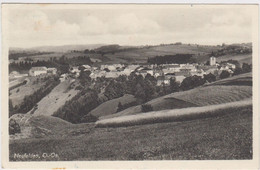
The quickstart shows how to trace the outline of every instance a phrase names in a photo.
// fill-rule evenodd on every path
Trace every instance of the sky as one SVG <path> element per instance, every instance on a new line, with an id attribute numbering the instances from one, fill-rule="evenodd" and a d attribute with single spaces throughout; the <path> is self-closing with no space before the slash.
<path id="1" fill-rule="evenodd" d="M 85 44 L 109 44 L 132 45 L 152 45 L 172 43 L 178 42 L 196 44 L 213 45 L 225 43 L 228 44 L 235 43 L 252 42 L 252 9 L 245 5 L 227 6 L 210 6 L 188 5 L 184 6 L 172 5 L 106 5 L 68 5 L 62 6 L 56 5 L 22 5 L 11 8 L 8 8 L 8 17 L 6 17 L 8 25 L 8 39 L 11 47 L 17 47 L 26 48 L 40 46 L 76 45 Z"/>

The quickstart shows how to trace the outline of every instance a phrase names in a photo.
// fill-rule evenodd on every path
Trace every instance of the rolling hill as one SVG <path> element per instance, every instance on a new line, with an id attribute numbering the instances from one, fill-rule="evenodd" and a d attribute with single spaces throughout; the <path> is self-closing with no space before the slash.
<path id="1" fill-rule="evenodd" d="M 136 100 L 133 95 L 132 95 L 127 94 L 123 96 L 115 99 L 113 99 L 103 103 L 96 108 L 90 112 L 90 114 L 98 117 L 103 116 L 114 114 L 115 114 L 118 108 L 118 105 L 120 101 L 122 105 L 130 103 L 137 101 Z"/>
<path id="2" fill-rule="evenodd" d="M 69 58 L 73 57 L 84 56 L 92 58 L 93 60 L 97 59 L 102 61 L 94 64 L 98 65 L 102 63 L 108 64 L 123 63 L 131 64 L 129 63 L 146 63 L 149 57 L 180 54 L 193 54 L 195 59 L 199 62 L 203 63 L 207 61 L 212 52 L 216 52 L 229 47 L 228 45 L 224 47 L 220 46 L 211 46 L 191 44 L 168 44 L 152 46 L 121 46 L 116 44 L 108 45 L 95 44 L 93 45 L 70 45 L 54 47 L 36 47 L 29 49 L 17 49 L 13 48 L 11 49 L 12 53 L 19 52 L 29 52 L 27 53 L 36 52 L 51 52 L 51 54 L 28 56 L 30 58 L 40 60 L 45 60 L 54 57 L 58 58 L 64 55 Z M 243 62 L 252 63 L 252 58 L 251 54 L 238 54 L 226 52 L 228 53 L 218 56 L 218 61 L 223 61 L 231 59 L 236 60 Z M 247 44 L 238 44 L 234 46 L 237 48 L 241 48 L 245 46 L 245 48 L 252 48 L 252 46 L 247 46 Z M 90 52 L 85 52 L 85 50 L 93 50 Z"/>
<path id="3" fill-rule="evenodd" d="M 24 154 L 25 153 L 37 153 L 41 155 L 44 153 L 56 153 L 60 157 L 54 158 L 49 160 L 54 161 L 71 161 L 104 160 L 215 160 L 252 159 L 252 107 L 243 107 L 227 110 L 228 114 L 218 117 L 211 117 L 203 119 L 196 119 L 188 121 L 162 123 L 139 125 L 127 127 L 109 128 L 93 128 L 92 124 L 69 125 L 58 122 L 62 125 L 59 132 L 65 135 L 60 135 L 45 137 L 32 138 L 28 139 L 10 140 L 9 144 L 10 150 L 9 157 L 11 161 L 31 161 L 31 159 L 24 160 L 15 159 L 13 155 L 16 153 Z M 36 123 L 46 118 L 42 117 L 34 120 Z M 43 128 L 49 129 L 46 124 L 42 123 Z M 42 158 L 37 161 L 48 160 L 48 158 Z M 219 115 L 219 112 L 214 113 Z"/>
<path id="4" fill-rule="evenodd" d="M 203 106 L 219 104 L 233 102 L 242 100 L 247 99 L 252 97 L 252 73 L 243 74 L 229 78 L 217 81 L 210 84 L 186 91 L 183 91 L 174 93 L 154 99 L 146 103 L 151 105 L 154 111 L 169 109 L 174 109 L 190 107 L 199 106 Z M 141 105 L 137 105 L 126 109 L 122 111 L 115 114 L 106 116 L 100 117 L 100 119 L 104 119 L 121 116 L 130 115 L 141 113 Z M 237 85 L 241 83 L 243 85 Z M 251 81 L 251 86 L 250 84 Z"/>

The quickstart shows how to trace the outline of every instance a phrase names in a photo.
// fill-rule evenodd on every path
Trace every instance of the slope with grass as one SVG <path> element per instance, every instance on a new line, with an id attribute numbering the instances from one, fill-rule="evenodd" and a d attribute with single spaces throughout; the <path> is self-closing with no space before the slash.
<path id="1" fill-rule="evenodd" d="M 167 110 L 159 111 L 155 111 L 133 115 L 123 116 L 105 119 L 97 121 L 96 124 L 97 127 L 112 127 L 129 126 L 138 125 L 149 124 L 166 122 L 175 121 L 187 121 L 187 120 L 203 118 L 213 116 L 219 116 L 224 114 L 228 114 L 229 109 L 230 110 L 235 109 L 242 107 L 252 106 L 252 102 L 251 98 L 246 100 L 240 101 L 227 103 L 223 104 L 214 105 L 199 107 L 194 107 L 178 109 Z"/>
<path id="2" fill-rule="evenodd" d="M 229 109 L 225 112 L 229 113 L 218 117 L 211 117 L 203 119 L 196 119 L 188 121 L 150 124 L 138 126 L 111 128 L 97 128 L 91 129 L 91 125 L 80 125 L 78 132 L 74 127 L 67 132 L 62 130 L 68 136 L 62 136 L 43 138 L 35 138 L 15 140 L 10 140 L 10 153 L 9 155 L 10 161 L 28 161 L 31 159 L 15 159 L 13 154 L 36 153 L 42 156 L 42 153 L 56 153 L 59 157 L 50 160 L 53 161 L 69 161 L 76 160 L 80 161 L 87 160 L 215 160 L 252 159 L 252 106 Z M 48 158 L 41 158 L 38 161 L 48 160 Z M 214 114 L 218 114 L 216 111 Z"/>
<path id="3" fill-rule="evenodd" d="M 45 82 L 45 81 L 40 80 L 37 82 L 36 83 L 37 77 L 28 77 L 25 79 L 28 79 L 28 83 L 27 83 L 24 85 L 18 87 L 11 90 L 10 91 L 9 99 L 13 100 L 12 101 L 13 106 L 20 105 L 22 102 L 25 96 L 28 96 L 32 94 L 39 89 L 44 86 Z M 23 77 L 22 79 L 24 79 Z"/>
<path id="4" fill-rule="evenodd" d="M 70 88 L 71 84 L 70 80 L 65 80 L 67 81 L 62 82 L 57 86 L 46 96 L 39 102 L 37 104 L 37 108 L 34 112 L 33 114 L 38 115 L 48 115 L 50 116 L 55 112 L 61 107 L 65 104 L 65 102 L 73 98 L 78 92 L 78 90 L 73 89 L 75 88 Z"/>
<path id="5" fill-rule="evenodd" d="M 226 55 L 218 57 L 217 56 L 217 60 L 216 58 L 217 62 L 232 60 L 237 60 L 240 64 L 245 63 L 252 64 L 252 54 L 242 54 L 238 55 L 232 54 L 234 55 Z"/>
<path id="6" fill-rule="evenodd" d="M 19 125 L 21 129 L 21 133 L 18 133 L 14 135 L 10 135 L 10 140 L 16 140 L 34 138 L 41 138 L 60 137 L 64 137 L 70 135 L 74 135 L 79 133 L 82 132 L 88 133 L 90 129 L 90 127 L 94 127 L 94 125 L 88 124 L 72 124 L 59 118 L 51 116 L 40 115 L 22 114 L 15 114 L 9 119 L 14 119 Z"/>
<path id="7" fill-rule="evenodd" d="M 121 102 L 122 105 L 128 104 L 136 101 L 136 99 L 133 95 L 125 94 L 124 96 L 114 99 L 108 101 L 103 103 L 89 113 L 91 114 L 98 117 L 114 114 L 117 112 L 119 102 Z"/>
<path id="8" fill-rule="evenodd" d="M 189 107 L 202 106 L 212 105 L 225 103 L 244 100 L 252 97 L 252 73 L 247 73 L 228 78 L 220 80 L 197 88 L 186 91 L 182 91 L 159 97 L 150 101 L 145 104 L 151 105 L 154 111 L 169 109 L 173 109 Z M 141 105 L 137 105 L 124 110 L 115 114 L 106 116 L 100 117 L 100 119 L 104 119 L 121 116 L 138 114 L 142 112 Z"/>

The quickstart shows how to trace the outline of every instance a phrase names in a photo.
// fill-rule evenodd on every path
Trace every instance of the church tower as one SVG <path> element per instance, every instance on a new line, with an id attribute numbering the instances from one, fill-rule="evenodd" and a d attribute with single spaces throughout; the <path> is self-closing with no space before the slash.
<path id="1" fill-rule="evenodd" d="M 212 56 L 210 58 L 210 66 L 216 65 L 216 57 Z"/>

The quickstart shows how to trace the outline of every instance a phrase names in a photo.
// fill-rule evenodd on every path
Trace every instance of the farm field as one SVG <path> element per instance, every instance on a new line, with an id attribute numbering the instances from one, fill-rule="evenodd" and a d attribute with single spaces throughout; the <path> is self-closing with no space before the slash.
<path id="1" fill-rule="evenodd" d="M 225 61 L 230 60 L 237 60 L 240 64 L 245 63 L 252 64 L 252 54 L 243 54 L 239 55 L 226 55 L 218 57 L 217 56 L 217 60 L 216 58 L 217 62 Z"/>
<path id="2" fill-rule="evenodd" d="M 169 109 L 173 109 L 189 107 L 203 106 L 210 105 L 219 104 L 237 101 L 247 99 L 252 97 L 252 73 L 247 73 L 236 76 L 224 79 L 186 91 L 182 91 L 163 96 L 152 100 L 145 103 L 151 105 L 154 111 Z M 130 115 L 141 113 L 141 105 L 137 105 L 126 109 L 120 112 L 111 115 L 100 117 L 100 119 L 104 119 L 121 116 Z"/>
<path id="3" fill-rule="evenodd" d="M 204 86 L 221 85 L 237 85 L 248 86 L 252 86 L 252 72 L 248 73 L 246 73 L 235 76 L 228 78 L 220 80 L 217 81 Z"/>
<path id="4" fill-rule="evenodd" d="M 244 107 L 252 105 L 252 101 L 253 100 L 249 99 L 248 100 L 233 102 L 215 105 L 206 106 L 200 107 L 194 107 L 178 109 L 164 110 L 158 111 L 154 111 L 143 113 L 141 113 L 134 115 L 123 116 L 105 119 L 97 121 L 96 124 L 99 127 L 112 127 L 129 126 L 138 125 L 149 124 L 165 122 L 176 121 L 185 121 L 193 119 L 198 119 L 213 116 L 219 116 L 223 114 L 228 114 L 228 111 L 235 108 Z M 218 114 L 215 113 L 217 112 Z"/>
<path id="5" fill-rule="evenodd" d="M 11 161 L 18 161 L 13 158 L 14 153 L 36 153 L 38 154 L 54 152 L 60 156 L 55 160 L 63 161 L 76 160 L 201 160 L 205 159 L 210 160 L 235 159 L 252 159 L 252 106 L 247 107 L 235 108 L 227 110 L 228 114 L 222 116 L 205 118 L 179 122 L 161 123 L 150 124 L 138 126 L 111 128 L 95 128 L 90 124 L 83 124 L 66 129 L 67 125 L 63 127 L 61 131 L 64 135 L 58 135 L 57 137 L 47 136 L 43 138 L 35 138 L 14 140 L 10 140 L 10 155 L 9 157 Z M 48 126 L 43 121 L 42 126 Z M 52 129 L 51 125 L 49 128 Z"/>
<path id="6" fill-rule="evenodd" d="M 27 84 L 23 85 L 11 90 L 10 91 L 9 99 L 13 100 L 12 101 L 13 106 L 20 105 L 23 100 L 25 96 L 33 94 L 33 93 L 39 89 L 45 84 L 44 81 L 39 80 L 37 83 L 35 82 L 37 78 L 38 77 L 28 77 L 26 78 L 30 81 Z"/>
<path id="7" fill-rule="evenodd" d="M 252 94 L 252 86 L 217 86 L 213 86 L 199 87 L 191 90 L 173 93 L 171 94 L 154 99 L 146 103 L 152 106 L 154 111 L 169 109 L 173 109 L 198 106 L 203 106 L 219 104 L 231 102 L 239 101 L 250 98 L 251 100 Z M 104 119 L 121 116 L 130 115 L 141 113 L 141 105 L 137 105 L 139 106 L 134 106 L 112 115 L 102 117 L 99 119 Z M 181 103 L 181 105 L 177 104 Z"/>
<path id="8" fill-rule="evenodd" d="M 127 94 L 123 96 L 115 99 L 113 99 L 103 103 L 89 113 L 91 114 L 98 117 L 114 114 L 115 114 L 118 108 L 118 104 L 120 101 L 122 105 L 134 102 L 136 101 L 135 97 L 132 95 Z"/>
<path id="9" fill-rule="evenodd" d="M 85 48 L 79 47 L 79 49 L 83 51 L 82 52 L 78 51 L 79 52 L 72 52 L 62 47 L 59 47 L 63 50 L 58 50 L 49 49 L 49 50 L 54 52 L 55 53 L 35 56 L 31 56 L 27 57 L 30 58 L 34 60 L 47 60 L 52 57 L 60 58 L 63 55 L 67 57 L 68 58 L 81 56 L 85 56 L 89 57 L 93 59 L 97 59 L 102 61 L 102 63 L 110 64 L 121 63 L 132 63 L 139 62 L 144 63 L 147 61 L 148 57 L 160 56 L 164 55 L 185 54 L 194 54 L 199 62 L 203 62 L 207 60 L 208 56 L 207 55 L 216 50 L 221 49 L 221 47 L 215 46 L 207 46 L 199 45 L 201 46 L 184 44 L 180 45 L 168 44 L 169 45 L 157 46 L 145 47 L 137 46 L 136 45 L 137 49 L 132 49 L 126 50 L 130 47 L 120 46 L 120 49 L 127 49 L 124 51 L 116 51 L 113 53 L 108 53 L 103 55 L 99 54 L 87 54 L 83 53 L 84 49 Z M 50 47 L 44 47 L 47 49 L 43 50 L 39 49 L 37 49 L 41 51 L 45 51 Z M 96 47 L 100 47 L 100 45 L 96 45 Z"/>
<path id="10" fill-rule="evenodd" d="M 248 86 L 209 86 L 205 87 L 198 87 L 198 88 L 182 92 L 178 92 L 171 95 L 168 95 L 167 98 L 175 98 L 186 101 L 192 103 L 193 103 L 199 106 L 213 105 L 218 104 L 231 102 L 243 100 L 252 97 L 252 87 Z"/>

